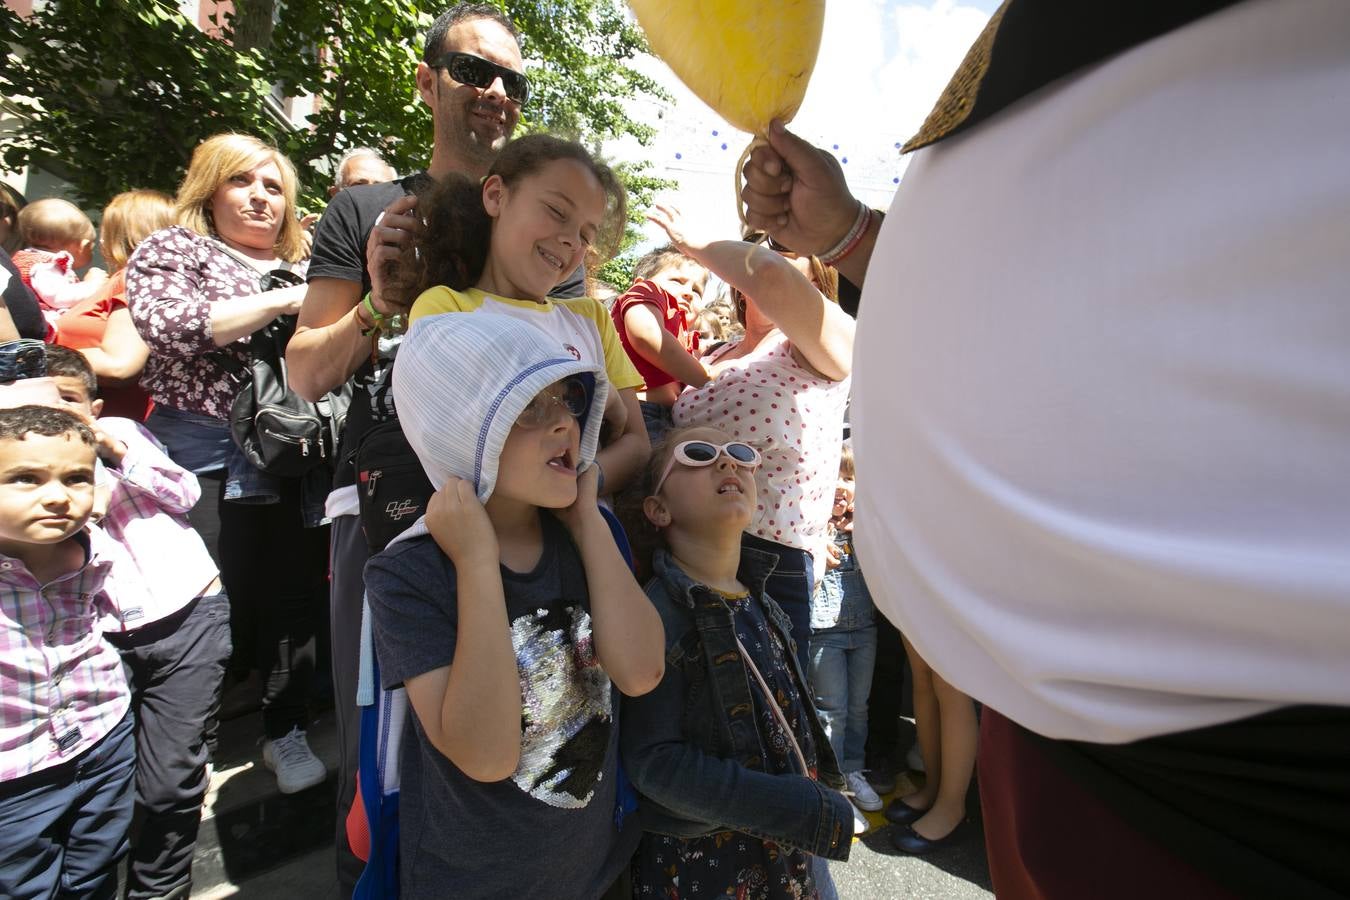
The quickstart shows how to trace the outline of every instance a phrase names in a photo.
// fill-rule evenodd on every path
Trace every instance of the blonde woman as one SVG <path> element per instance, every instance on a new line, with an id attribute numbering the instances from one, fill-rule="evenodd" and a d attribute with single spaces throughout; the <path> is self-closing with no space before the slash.
<path id="1" fill-rule="evenodd" d="M 244 676 L 255 666 L 263 680 L 264 762 L 276 772 L 281 792 L 293 793 L 324 781 L 326 769 L 309 749 L 305 738 L 306 700 L 314 668 L 315 636 L 321 606 L 327 602 L 327 527 L 319 527 L 329 474 L 320 469 L 302 479 L 268 476 L 249 465 L 230 437 L 227 415 L 240 387 L 234 373 L 249 362 L 248 337 L 277 317 L 297 313 L 304 296 L 301 229 L 295 211 L 297 180 L 293 165 L 275 148 L 250 136 L 224 133 L 199 144 L 176 197 L 177 225 L 150 235 L 132 255 L 126 277 L 132 320 L 151 351 L 141 382 L 157 405 L 146 423 L 167 447 L 174 460 L 203 479 L 202 497 L 189 518 L 216 554 L 230 601 L 236 675 Z"/>
<path id="2" fill-rule="evenodd" d="M 99 230 L 100 248 L 108 267 L 113 272 L 100 294 L 73 307 L 56 321 L 55 343 L 82 352 L 98 377 L 100 398 L 104 400 L 103 414 L 144 421 L 150 411 L 149 395 L 136 384 L 150 352 L 137 332 L 127 306 L 125 280 L 127 262 L 137 245 L 151 234 L 175 223 L 173 199 L 162 192 L 151 190 L 133 190 L 116 195 L 103 210 Z"/>

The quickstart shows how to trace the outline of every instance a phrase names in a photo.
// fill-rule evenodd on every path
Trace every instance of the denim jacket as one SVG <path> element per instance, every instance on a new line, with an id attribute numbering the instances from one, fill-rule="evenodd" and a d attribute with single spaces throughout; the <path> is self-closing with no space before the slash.
<path id="1" fill-rule="evenodd" d="M 645 830 L 685 838 L 731 829 L 830 859 L 846 860 L 850 849 L 853 817 L 850 803 L 839 791 L 844 783 L 794 653 L 787 617 L 763 590 L 777 557 L 744 547 L 738 577 L 763 604 L 770 626 L 778 630 L 810 719 L 817 754 L 818 782 L 802 775 L 770 774 L 759 770 L 762 751 L 753 711 L 753 692 L 757 691 L 736 647 L 732 612 L 720 595 L 686 576 L 663 549 L 655 551 L 654 576 L 645 589 L 663 620 L 667 645 L 665 674 L 658 688 L 641 697 L 623 697 L 621 744 L 625 769 L 645 801 L 639 807 Z"/>

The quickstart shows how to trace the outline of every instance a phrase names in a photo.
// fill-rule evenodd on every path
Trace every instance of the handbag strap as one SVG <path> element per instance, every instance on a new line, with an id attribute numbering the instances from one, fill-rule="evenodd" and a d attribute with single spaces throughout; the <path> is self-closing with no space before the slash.
<path id="1" fill-rule="evenodd" d="M 252 374 L 251 368 L 241 363 L 233 357 L 222 347 L 210 352 L 218 364 L 233 376 L 240 379 L 250 378 Z M 207 241 L 218 251 L 239 265 L 260 276 L 264 274 L 244 256 L 231 248 L 215 234 L 207 236 Z M 268 339 L 264 333 L 272 323 L 267 323 L 249 335 L 250 356 L 256 358 L 259 351 L 266 351 L 267 347 L 259 342 Z M 274 268 L 292 272 L 296 265 L 282 259 Z"/>
<path id="2" fill-rule="evenodd" d="M 786 717 L 774 697 L 766 681 L 738 636 L 733 634 L 736 644 L 743 660 L 762 692 L 779 726 L 783 731 L 791 744 L 796 759 L 804 776 L 810 777 L 809 768 L 799 744 L 788 723 Z"/>

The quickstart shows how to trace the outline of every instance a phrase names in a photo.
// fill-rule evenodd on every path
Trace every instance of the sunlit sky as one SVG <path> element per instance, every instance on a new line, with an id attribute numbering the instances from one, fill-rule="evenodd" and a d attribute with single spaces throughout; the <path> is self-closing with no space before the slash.
<path id="1" fill-rule="evenodd" d="M 996 0 L 915 0 L 828 0 L 820 52 L 806 96 L 790 128 L 840 158 L 853 192 L 872 206 L 886 208 L 906 165 L 896 148 L 917 130 L 960 61 L 997 6 Z M 734 163 L 751 137 L 732 129 L 678 81 L 666 65 L 650 57 L 638 66 L 661 82 L 674 98 L 669 105 L 648 104 L 635 108 L 634 114 L 657 128 L 657 137 L 645 148 L 628 141 L 605 149 L 615 158 L 651 160 L 653 173 L 680 182 L 671 195 L 688 217 L 732 236 L 737 230 L 733 181 Z M 653 244 L 658 235 L 650 225 Z"/>

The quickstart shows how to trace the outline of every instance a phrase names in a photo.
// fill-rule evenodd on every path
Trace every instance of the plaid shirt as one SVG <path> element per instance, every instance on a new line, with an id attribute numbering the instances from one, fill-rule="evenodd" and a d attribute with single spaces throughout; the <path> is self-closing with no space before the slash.
<path id="1" fill-rule="evenodd" d="M 103 737 L 128 713 L 129 691 L 118 652 L 103 640 L 97 619 L 110 602 L 106 580 L 113 565 L 126 565 L 123 552 L 95 527 L 74 536 L 86 552 L 86 564 L 77 571 L 40 585 L 22 561 L 0 554 L 0 784 L 76 759 Z"/>
<path id="2" fill-rule="evenodd" d="M 99 525 L 129 556 L 145 589 L 141 591 L 121 590 L 113 593 L 114 605 L 99 623 L 105 632 L 130 631 L 164 618 L 182 609 L 212 583 L 219 572 L 199 534 L 189 524 L 187 514 L 201 495 L 197 477 L 173 462 L 148 430 L 131 419 L 111 417 L 98 419 L 101 430 L 126 445 L 127 451 L 119 467 L 106 467 L 111 489 L 107 513 Z"/>

